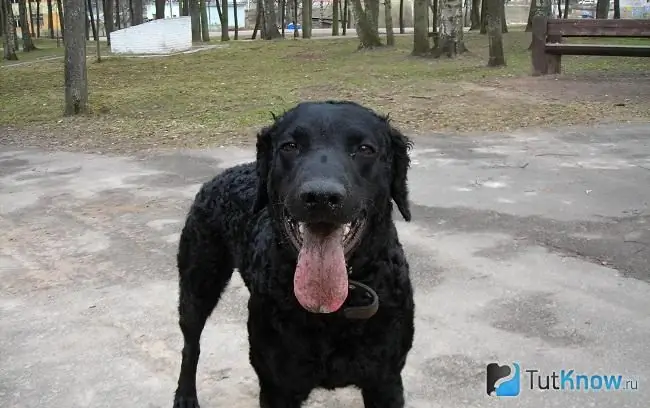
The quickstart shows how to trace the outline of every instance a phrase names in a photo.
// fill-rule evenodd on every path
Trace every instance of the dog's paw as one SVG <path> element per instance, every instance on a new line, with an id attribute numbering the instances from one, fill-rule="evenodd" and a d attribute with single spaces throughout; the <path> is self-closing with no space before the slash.
<path id="1" fill-rule="evenodd" d="M 173 408 L 200 408 L 197 397 L 177 396 L 179 395 L 175 396 L 174 401 Z"/>

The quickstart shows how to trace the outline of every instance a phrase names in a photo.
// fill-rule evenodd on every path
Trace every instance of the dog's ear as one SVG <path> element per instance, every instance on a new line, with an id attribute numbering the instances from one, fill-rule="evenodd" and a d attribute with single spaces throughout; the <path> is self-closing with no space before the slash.
<path id="1" fill-rule="evenodd" d="M 270 165 L 272 152 L 272 132 L 273 126 L 263 127 L 257 136 L 256 149 L 256 170 L 258 181 L 257 193 L 253 207 L 253 211 L 257 212 L 261 210 L 267 205 L 269 201 L 267 189 L 268 175 L 270 169 Z"/>
<path id="2" fill-rule="evenodd" d="M 392 198 L 396 204 L 404 220 L 410 221 L 411 217 L 407 179 L 407 175 L 410 164 L 410 158 L 408 153 L 412 146 L 411 140 L 400 132 L 399 130 L 388 124 L 389 128 L 391 150 L 392 152 L 392 165 L 391 194 Z"/>

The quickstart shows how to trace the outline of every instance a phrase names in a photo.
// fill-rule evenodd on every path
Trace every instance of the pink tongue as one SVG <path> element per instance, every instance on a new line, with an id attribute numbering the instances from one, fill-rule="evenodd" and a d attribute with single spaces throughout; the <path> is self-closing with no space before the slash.
<path id="1" fill-rule="evenodd" d="M 294 292 L 297 299 L 302 306 L 310 312 L 319 313 L 330 313 L 336 311 L 342 306 L 348 295 L 348 281 L 342 239 L 343 232 L 341 228 L 327 233 L 323 233 L 312 231 L 308 228 L 304 228 L 302 247 L 300 251 L 294 277 Z"/>

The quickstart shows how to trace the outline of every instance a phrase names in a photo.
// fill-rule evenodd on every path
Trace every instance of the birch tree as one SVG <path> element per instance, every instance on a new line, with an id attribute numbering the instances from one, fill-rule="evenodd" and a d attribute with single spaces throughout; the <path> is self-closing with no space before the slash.
<path id="1" fill-rule="evenodd" d="M 392 7 L 391 0 L 384 0 L 385 14 L 386 39 L 386 45 L 391 46 L 395 46 L 395 39 L 393 26 L 392 13 Z"/>
<path id="2" fill-rule="evenodd" d="M 502 35 L 502 21 L 501 21 L 503 13 L 501 9 L 505 6 L 503 0 L 483 0 L 487 3 L 485 20 L 486 18 L 487 31 L 489 42 L 489 53 L 488 66 L 491 67 L 506 66 L 503 46 Z"/>
<path id="3" fill-rule="evenodd" d="M 439 41 L 437 47 L 432 52 L 434 57 L 439 57 L 443 55 L 453 58 L 466 50 L 463 41 L 463 23 L 462 0 L 440 0 L 439 14 L 440 14 L 438 37 Z"/>
<path id="4" fill-rule="evenodd" d="M 64 68 L 65 82 L 65 107 L 64 112 L 65 116 L 86 113 L 88 109 L 87 75 L 86 58 L 86 49 L 85 26 L 86 22 L 85 5 L 84 0 L 66 0 L 66 7 L 64 15 L 65 21 L 65 31 L 64 35 L 65 57 Z"/>
<path id="5" fill-rule="evenodd" d="M 19 6 L 19 16 L 21 28 L 23 48 L 23 51 L 26 52 L 32 51 L 37 49 L 35 46 L 30 32 L 27 15 L 27 9 L 26 0 L 19 0 L 18 4 Z M 84 30 L 85 28 L 85 19 L 84 21 Z"/>
<path id="6" fill-rule="evenodd" d="M 429 54 L 430 50 L 430 46 L 428 36 L 428 27 L 429 15 L 428 0 L 414 0 L 413 7 L 414 21 L 413 25 L 414 29 L 413 48 L 412 55 L 419 56 L 424 56 Z"/>
<path id="7" fill-rule="evenodd" d="M 2 18 L 2 26 L 3 30 L 2 34 L 3 40 L 3 59 L 8 60 L 18 60 L 16 52 L 15 43 L 16 31 L 13 22 L 13 14 L 11 11 L 11 5 L 10 0 L 0 0 L 0 18 Z"/>
<path id="8" fill-rule="evenodd" d="M 353 4 L 355 20 L 355 29 L 360 42 L 359 49 L 365 48 L 370 49 L 381 46 L 383 45 L 379 36 L 377 20 L 375 17 L 375 2 L 377 6 L 376 9 L 378 10 L 378 0 L 366 0 L 366 8 L 362 7 L 362 0 L 353 0 L 352 4 Z"/>

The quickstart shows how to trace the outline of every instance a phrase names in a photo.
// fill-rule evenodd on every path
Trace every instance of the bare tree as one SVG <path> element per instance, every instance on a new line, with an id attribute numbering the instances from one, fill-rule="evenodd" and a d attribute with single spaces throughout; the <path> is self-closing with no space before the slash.
<path id="1" fill-rule="evenodd" d="M 440 0 L 440 19 L 438 34 L 438 44 L 432 51 L 434 57 L 438 57 L 445 55 L 451 58 L 466 51 L 463 40 L 462 33 L 463 28 L 462 15 L 462 0 Z"/>
<path id="2" fill-rule="evenodd" d="M 19 0 L 18 4 L 19 6 L 19 15 L 22 37 L 23 51 L 26 52 L 32 51 L 37 49 L 34 44 L 32 38 L 29 27 L 27 16 L 27 11 L 26 0 Z"/>
<path id="3" fill-rule="evenodd" d="M 131 13 L 131 24 L 132 26 L 139 25 L 143 23 L 143 0 L 131 0 L 131 4 L 132 8 Z"/>
<path id="4" fill-rule="evenodd" d="M 36 13 L 37 17 L 36 32 L 36 37 L 39 38 L 40 38 L 40 27 L 42 23 L 42 17 L 40 11 L 40 2 L 39 0 L 36 4 Z"/>
<path id="5" fill-rule="evenodd" d="M 405 33 L 404 20 L 404 0 L 400 0 L 399 9 L 399 30 L 400 34 L 404 34 Z"/>
<path id="6" fill-rule="evenodd" d="M 239 33 L 239 25 L 237 9 L 237 3 L 236 5 L 237 0 L 233 0 L 234 20 L 234 39 L 238 41 Z"/>
<path id="7" fill-rule="evenodd" d="M 302 38 L 307 39 L 311 38 L 312 32 L 312 0 L 302 0 Z"/>
<path id="8" fill-rule="evenodd" d="M 532 18 L 536 15 L 541 15 L 552 16 L 552 4 L 551 0 L 531 0 L 527 25 L 525 31 L 529 33 L 532 29 Z"/>
<path id="9" fill-rule="evenodd" d="M 332 36 L 338 36 L 339 34 L 339 20 L 340 10 L 339 12 L 340 4 L 340 0 L 333 0 L 332 5 Z"/>
<path id="10" fill-rule="evenodd" d="M 347 33 L 347 29 L 349 24 L 349 0 L 344 0 L 343 14 L 342 23 L 342 34 L 344 37 Z"/>
<path id="11" fill-rule="evenodd" d="M 191 29 L 192 41 L 197 42 L 201 41 L 200 13 L 198 0 L 189 0 L 189 8 L 191 20 Z"/>
<path id="12" fill-rule="evenodd" d="M 566 19 L 568 18 L 568 14 L 570 5 L 570 0 L 565 0 L 564 7 L 563 18 Z M 615 0 L 615 6 L 617 4 L 616 2 L 619 0 Z"/>
<path id="13" fill-rule="evenodd" d="M 87 4 L 86 2 L 88 12 L 89 14 L 90 24 L 92 29 L 93 37 L 93 38 L 96 42 L 98 38 L 98 27 L 96 26 L 91 0 L 87 0 Z"/>
<path id="14" fill-rule="evenodd" d="M 505 66 L 506 64 L 504 53 L 502 37 L 502 12 L 501 8 L 505 7 L 503 0 L 482 0 L 487 2 L 486 14 L 485 18 L 487 23 L 487 31 L 489 42 L 489 53 L 488 66 L 493 67 Z"/>
<path id="15" fill-rule="evenodd" d="M 395 39 L 393 27 L 392 14 L 392 9 L 391 0 L 384 0 L 385 14 L 386 38 L 386 44 L 389 46 L 395 46 Z"/>
<path id="16" fill-rule="evenodd" d="M 2 18 L 3 38 L 3 59 L 8 60 L 18 60 L 16 52 L 15 41 L 16 33 L 15 26 L 13 22 L 13 12 L 12 12 L 10 0 L 0 0 L 0 18 Z"/>
<path id="17" fill-rule="evenodd" d="M 429 9 L 428 4 L 428 0 L 414 0 L 413 6 L 414 22 L 414 38 L 412 55 L 421 56 L 429 55 L 430 47 L 428 36 Z"/>
<path id="18" fill-rule="evenodd" d="M 121 29 L 122 24 L 121 23 L 121 15 L 120 4 L 120 0 L 115 0 L 114 12 L 115 16 L 115 26 L 118 30 Z"/>
<path id="19" fill-rule="evenodd" d="M 620 0 L 614 0 L 614 14 L 613 18 L 616 19 L 620 19 Z M 566 17 L 566 7 L 565 9 L 565 19 Z M 568 0 L 567 1 L 568 3 Z"/>
<path id="20" fill-rule="evenodd" d="M 221 41 L 230 41 L 228 25 L 229 27 L 228 14 L 228 0 L 221 0 L 221 8 L 218 7 L 221 27 Z M 233 7 L 235 20 L 235 24 L 238 25 L 237 18 L 237 13 L 236 0 L 233 0 Z M 219 5 L 219 0 L 216 0 L 217 7 Z M 236 40 L 238 35 L 236 31 L 235 36 Z"/>
<path id="21" fill-rule="evenodd" d="M 85 11 L 85 4 L 84 0 L 67 0 L 66 2 L 64 43 L 65 47 L 65 61 L 64 65 L 65 79 L 65 106 L 64 113 L 66 116 L 86 113 L 88 109 L 87 70 L 86 64 Z"/>
<path id="22" fill-rule="evenodd" d="M 481 27 L 481 22 L 482 0 L 472 0 L 471 4 L 470 15 L 470 20 L 471 22 L 470 27 L 470 31 L 480 29 Z"/>
<path id="23" fill-rule="evenodd" d="M 155 19 L 164 19 L 165 15 L 165 0 L 155 0 L 155 4 L 156 10 L 155 15 Z"/>
<path id="24" fill-rule="evenodd" d="M 596 18 L 599 19 L 606 19 L 608 18 L 609 8 L 609 0 L 597 0 L 596 11 Z"/>
<path id="25" fill-rule="evenodd" d="M 33 16 L 34 16 L 32 8 L 32 3 L 31 1 L 27 2 L 27 3 L 29 15 L 30 31 L 30 35 L 33 36 L 34 36 L 35 31 L 34 24 L 34 20 Z"/>
<path id="26" fill-rule="evenodd" d="M 282 38 L 280 31 L 278 30 L 277 21 L 278 21 L 277 16 L 274 0 L 263 0 L 262 15 L 261 23 L 262 27 L 262 38 L 266 40 L 270 40 Z"/>
<path id="27" fill-rule="evenodd" d="M 113 18 L 113 0 L 103 0 L 104 12 L 104 20 L 105 34 L 107 38 L 107 45 L 111 45 L 111 39 L 110 34 L 114 31 Z"/>
<path id="28" fill-rule="evenodd" d="M 54 40 L 54 30 L 53 15 L 53 11 L 52 0 L 47 0 L 48 19 L 48 23 L 50 34 L 50 38 Z"/>
<path id="29" fill-rule="evenodd" d="M 361 0 L 353 0 L 356 31 L 360 41 L 359 49 L 366 48 L 375 48 L 383 45 L 379 36 L 378 27 L 375 17 L 375 4 L 380 0 L 366 0 L 366 8 L 363 7 Z"/>
<path id="30" fill-rule="evenodd" d="M 207 13 L 206 0 L 199 0 L 199 5 L 201 22 L 201 33 L 202 41 L 206 42 L 210 42 L 209 29 L 208 15 Z M 226 4 L 227 7 L 227 0 L 225 0 Z M 227 31 L 227 24 L 226 29 Z"/>

